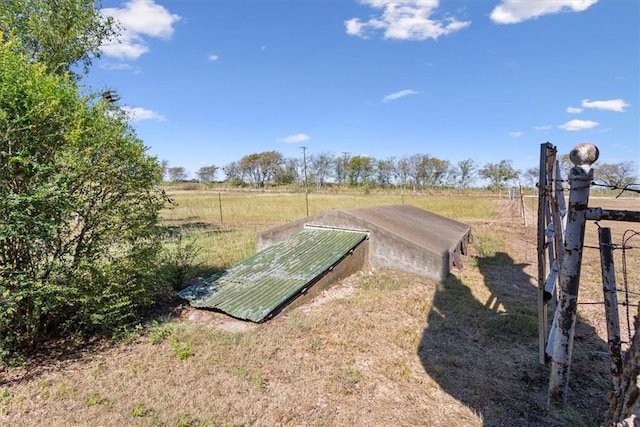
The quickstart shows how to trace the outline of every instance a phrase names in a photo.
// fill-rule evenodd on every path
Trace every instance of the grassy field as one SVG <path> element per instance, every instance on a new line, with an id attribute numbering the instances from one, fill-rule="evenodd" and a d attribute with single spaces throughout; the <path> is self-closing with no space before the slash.
<path id="1" fill-rule="evenodd" d="M 175 205 L 165 211 L 164 216 L 167 226 L 178 234 L 185 237 L 186 243 L 195 241 L 195 245 L 200 248 L 196 260 L 212 269 L 227 268 L 255 251 L 256 234 L 273 226 L 306 217 L 306 206 L 305 195 L 300 193 L 242 192 L 232 192 L 175 190 L 169 193 Z M 479 196 L 461 198 L 456 196 L 410 195 L 395 194 L 387 195 L 353 193 L 349 194 L 320 194 L 312 193 L 308 195 L 309 215 L 332 209 L 348 209 L 378 205 L 409 204 L 461 221 L 489 218 L 496 214 L 491 198 Z"/>
<path id="2" fill-rule="evenodd" d="M 609 382 L 603 307 L 596 304 L 580 304 L 568 403 L 564 409 L 550 414 L 546 408 L 549 368 L 538 363 L 536 304 L 536 270 L 535 199 L 527 200 L 528 228 L 507 199 L 482 195 L 414 194 L 309 194 L 309 213 L 384 204 L 410 204 L 470 224 L 475 238 L 471 253 L 464 257 L 464 266 L 441 283 L 393 270 L 368 269 L 343 280 L 306 305 L 284 313 L 263 324 L 242 323 L 219 313 L 194 310 L 177 300 L 117 341 L 90 343 L 67 351 L 53 346 L 50 353 L 21 367 L 2 372 L 0 379 L 0 424 L 19 426 L 277 426 L 462 426 L 597 426 L 605 414 Z M 175 274 L 185 278 L 226 268 L 254 252 L 257 232 L 306 216 L 305 194 L 296 193 L 189 191 L 172 188 L 169 193 L 176 205 L 164 212 L 170 247 L 184 258 L 184 269 Z M 586 250 L 580 301 L 602 301 L 597 250 Z M 640 210 L 639 200 L 595 199 L 595 206 Z M 630 280 L 639 283 L 638 250 L 629 252 Z M 623 232 L 635 224 L 614 224 L 613 237 L 618 241 Z M 596 226 L 587 225 L 587 244 L 593 245 Z"/>

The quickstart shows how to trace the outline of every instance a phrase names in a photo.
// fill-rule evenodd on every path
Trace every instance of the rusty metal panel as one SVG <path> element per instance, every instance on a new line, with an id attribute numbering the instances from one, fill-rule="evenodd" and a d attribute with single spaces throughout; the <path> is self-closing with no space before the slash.
<path id="1" fill-rule="evenodd" d="M 304 228 L 286 239 L 264 249 L 229 269 L 205 279 L 181 291 L 179 296 L 189 301 L 192 306 L 219 310 L 237 318 L 260 322 L 265 319 L 302 293 L 326 272 L 332 269 L 357 246 L 368 237 L 366 232 L 316 228 Z"/>

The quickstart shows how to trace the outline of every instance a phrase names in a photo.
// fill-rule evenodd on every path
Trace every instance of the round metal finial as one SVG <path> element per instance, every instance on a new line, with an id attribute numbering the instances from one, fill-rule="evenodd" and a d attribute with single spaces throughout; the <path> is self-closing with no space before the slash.
<path id="1" fill-rule="evenodd" d="M 573 164 L 580 167 L 584 170 L 588 171 L 593 163 L 596 162 L 599 156 L 599 149 L 595 145 L 587 143 L 578 144 L 570 153 L 569 157 Z"/>

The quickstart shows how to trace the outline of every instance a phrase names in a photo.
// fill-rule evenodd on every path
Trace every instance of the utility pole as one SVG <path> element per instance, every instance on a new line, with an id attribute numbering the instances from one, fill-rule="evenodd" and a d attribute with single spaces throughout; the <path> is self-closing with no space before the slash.
<path id="1" fill-rule="evenodd" d="M 308 192 L 307 175 L 306 154 L 306 149 L 309 147 L 303 146 L 301 148 L 303 151 L 303 160 L 304 178 L 305 194 L 306 212 L 307 218 L 309 215 Z"/>

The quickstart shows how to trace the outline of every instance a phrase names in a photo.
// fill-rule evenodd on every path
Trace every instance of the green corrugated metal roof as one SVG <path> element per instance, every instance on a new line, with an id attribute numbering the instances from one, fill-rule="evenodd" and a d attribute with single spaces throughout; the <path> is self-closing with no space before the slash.
<path id="1" fill-rule="evenodd" d="M 367 232 L 317 228 L 305 228 L 283 240 L 260 251 L 224 272 L 218 273 L 181 291 L 179 295 L 190 302 L 193 307 L 216 309 L 238 318 L 259 322 L 291 300 L 339 262 L 346 255 L 367 237 Z"/>

